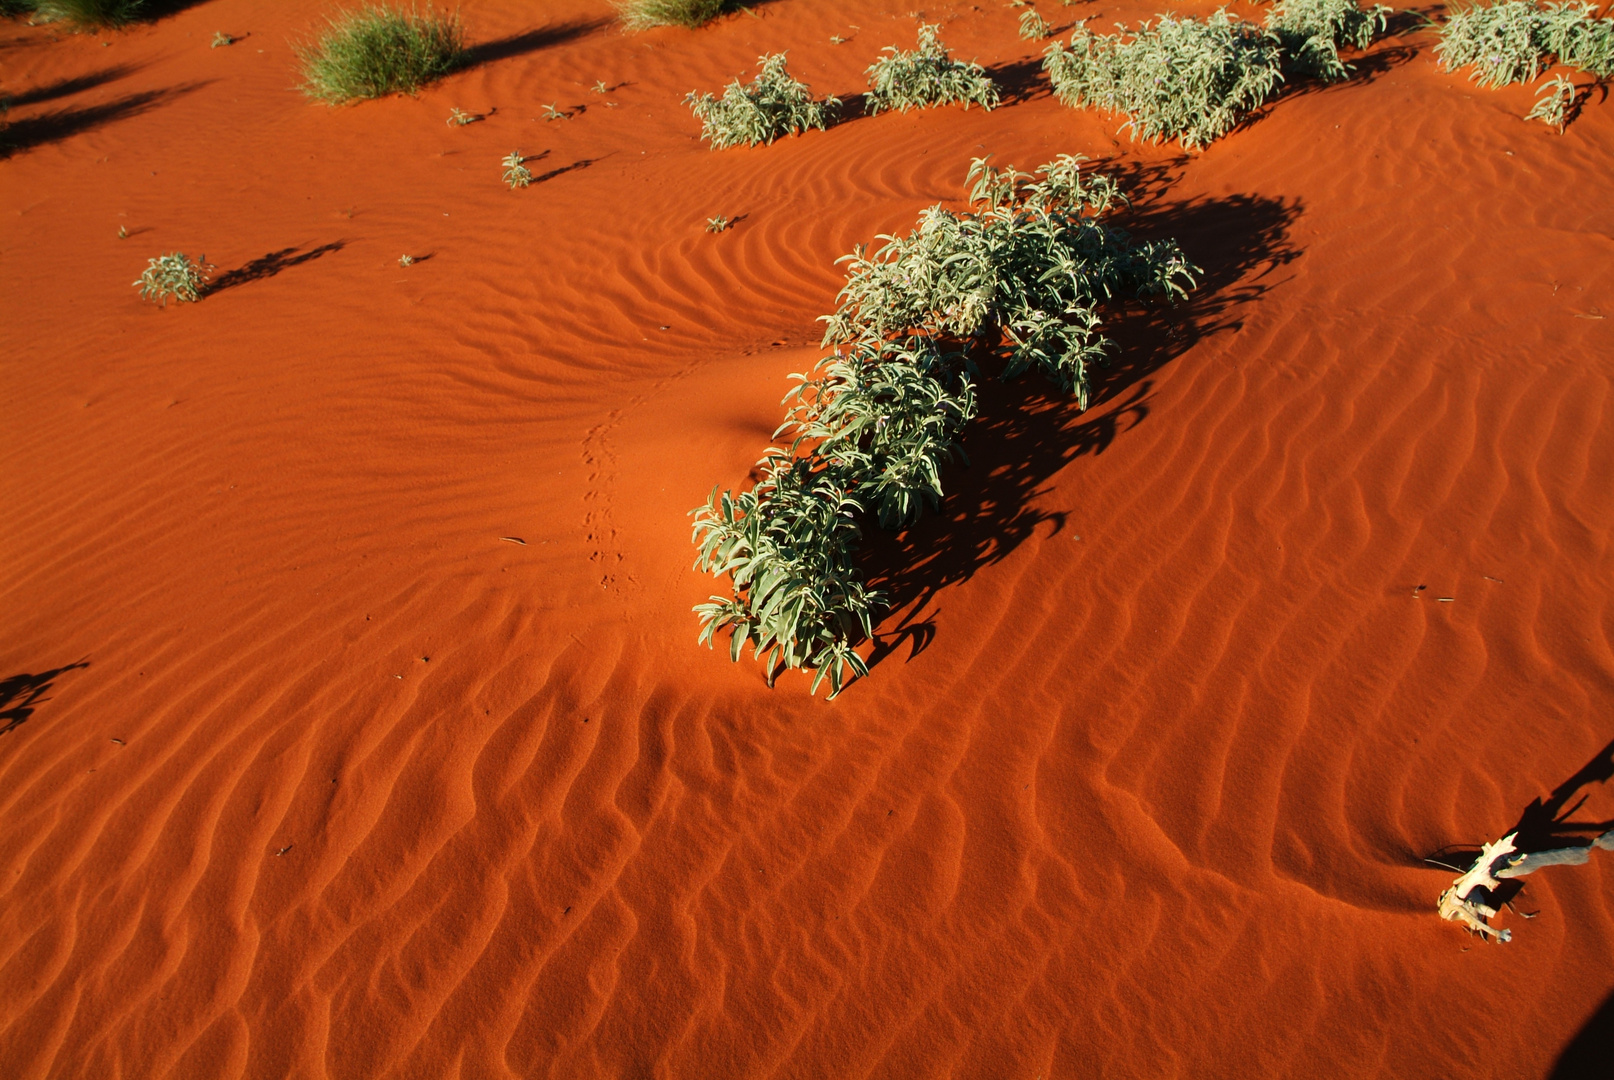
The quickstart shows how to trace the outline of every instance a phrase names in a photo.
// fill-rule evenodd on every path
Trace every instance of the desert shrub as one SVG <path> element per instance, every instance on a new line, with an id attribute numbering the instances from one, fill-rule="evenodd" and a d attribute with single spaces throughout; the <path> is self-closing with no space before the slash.
<path id="1" fill-rule="evenodd" d="M 205 256 L 200 260 L 193 260 L 182 252 L 173 252 L 149 259 L 147 268 L 132 285 L 141 290 L 142 298 L 153 301 L 164 307 L 170 298 L 183 302 L 195 302 L 199 300 L 211 276 L 212 266 L 206 263 Z"/>
<path id="2" fill-rule="evenodd" d="M 500 162 L 505 171 L 501 179 L 513 190 L 524 188 L 530 185 L 533 179 L 532 173 L 525 165 L 525 159 L 518 149 L 509 153 Z"/>
<path id="3" fill-rule="evenodd" d="M 27 13 L 45 22 L 64 21 L 84 26 L 121 26 L 140 16 L 145 6 L 145 0 L 6 0 L 0 7 L 0 14 L 9 15 Z"/>
<path id="4" fill-rule="evenodd" d="M 972 163 L 971 209 L 961 213 L 931 206 L 907 237 L 889 237 L 877 253 L 855 252 L 823 342 L 830 353 L 812 372 L 796 375 L 786 418 L 759 464 L 761 479 L 749 491 L 718 491 L 693 512 L 698 569 L 731 577 L 732 591 L 697 607 L 704 644 L 728 630 L 734 660 L 749 641 L 771 676 L 781 668 L 815 667 L 813 690 L 827 677 L 834 695 L 850 673 L 867 674 L 854 645 L 869 635 L 886 598 L 866 585 L 856 560 L 865 517 L 893 530 L 909 526 L 943 497 L 942 470 L 960 451 L 961 430 L 976 413 L 977 361 L 994 361 L 1005 378 L 1035 367 L 1086 406 L 1089 368 L 1112 347 L 1101 333 L 1099 306 L 1119 296 L 1186 295 L 1196 272 L 1172 241 L 1140 243 L 1099 219 L 1123 198 L 1112 179 L 1082 177 L 1079 159 L 1065 156 L 1028 175 Z"/>
<path id="5" fill-rule="evenodd" d="M 622 0 L 616 7 L 625 29 L 636 31 L 658 26 L 675 25 L 695 28 L 738 6 L 734 0 Z"/>
<path id="6" fill-rule="evenodd" d="M 1289 56 L 1291 67 L 1300 73 L 1328 81 L 1348 79 L 1350 67 L 1339 60 L 1338 50 L 1342 47 L 1366 48 L 1377 34 L 1385 30 L 1390 9 L 1380 4 L 1364 11 L 1355 0 L 1280 0 L 1264 21 L 1266 28 L 1273 33 Z"/>
<path id="7" fill-rule="evenodd" d="M 1563 133 L 1579 94 L 1574 82 L 1561 75 L 1545 82 L 1538 92 L 1537 100 L 1530 112 L 1526 114 L 1526 119 L 1538 119 Z"/>
<path id="8" fill-rule="evenodd" d="M 315 43 L 294 46 L 304 77 L 303 91 L 311 97 L 333 104 L 380 97 L 395 92 L 409 93 L 455 69 L 465 58 L 463 30 L 457 13 L 435 12 L 429 5 L 424 11 L 368 5 L 336 15 Z"/>
<path id="9" fill-rule="evenodd" d="M 1034 8 L 1028 8 L 1020 17 L 1018 25 L 1018 33 L 1020 38 L 1024 40 L 1041 40 L 1049 36 L 1051 29 L 1049 25 Z"/>
<path id="10" fill-rule="evenodd" d="M 1533 80 L 1552 60 L 1581 69 L 1601 79 L 1614 75 L 1614 20 L 1595 18 L 1595 7 L 1587 3 L 1557 3 L 1542 5 L 1532 0 L 1506 0 L 1498 4 L 1461 9 L 1445 21 L 1435 50 L 1442 66 L 1449 71 L 1472 66 L 1471 79 L 1491 88 Z"/>
<path id="11" fill-rule="evenodd" d="M 786 71 L 786 53 L 759 57 L 760 74 L 746 87 L 736 79 L 725 88 L 721 98 L 690 92 L 684 100 L 702 124 L 702 138 L 709 141 L 714 149 L 771 142 L 785 134 L 798 134 L 809 128 L 824 129 L 838 115 L 841 103 L 835 96 L 815 101 L 807 85 L 796 80 Z"/>
<path id="12" fill-rule="evenodd" d="M 866 70 L 870 89 L 864 106 L 870 115 L 891 109 L 927 108 L 955 103 L 979 105 L 989 111 L 999 103 L 999 90 L 980 64 L 954 61 L 939 39 L 939 25 L 920 24 L 916 49 L 907 53 L 888 45 L 883 51 L 891 55 L 881 57 Z"/>
<path id="13" fill-rule="evenodd" d="M 1073 106 L 1088 106 L 1126 114 L 1134 137 L 1151 140 L 1176 139 L 1186 149 L 1201 147 L 1233 129 L 1248 112 L 1262 105 L 1281 81 L 1282 50 L 1275 35 L 1220 9 L 1203 21 L 1161 15 L 1157 23 L 1143 23 L 1135 32 L 1096 36 L 1078 21 L 1067 48 L 1057 40 L 1045 52 L 1044 65 L 1059 100 Z"/>

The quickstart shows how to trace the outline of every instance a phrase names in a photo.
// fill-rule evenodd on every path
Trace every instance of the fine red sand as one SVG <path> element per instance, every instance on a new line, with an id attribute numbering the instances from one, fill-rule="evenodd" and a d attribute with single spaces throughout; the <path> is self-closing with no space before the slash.
<path id="1" fill-rule="evenodd" d="M 757 149 L 709 152 L 681 96 L 720 86 L 778 48 L 816 91 L 855 95 L 881 46 L 913 43 L 912 9 L 896 0 L 778 0 L 700 30 L 622 35 L 598 0 L 466 3 L 481 62 L 418 95 L 330 110 L 299 96 L 289 43 L 319 25 L 327 0 L 213 0 L 122 33 L 80 35 L 0 21 L 10 155 L 0 163 L 1 397 L 0 670 L 12 727 L 0 740 L 0 1070 L 15 1078 L 722 1077 L 1567 1077 L 1614 1025 L 1614 854 L 1530 878 L 1511 946 L 1485 945 L 1433 914 L 1450 874 L 1418 861 L 1438 847 L 1494 839 L 1614 739 L 1614 105 L 1596 96 L 1564 136 L 1524 119 L 1533 88 L 1487 91 L 1436 67 L 1423 31 L 1388 39 L 1345 86 L 1293 88 L 1252 124 L 1192 157 L 1115 135 L 1118 119 L 1055 103 L 1010 7 L 927 6 L 955 54 L 991 65 L 1015 90 L 1004 109 L 880 115 Z M 1127 180 L 1134 232 L 1175 237 L 1207 273 L 1192 303 L 1113 312 L 1119 354 L 1085 415 L 1029 379 L 988 390 L 943 514 L 869 548 L 869 569 L 897 593 L 872 676 L 828 704 L 795 672 L 769 690 L 756 663 L 696 647 L 692 606 L 722 586 L 691 570 L 688 509 L 747 476 L 839 290 L 837 257 L 958 197 L 972 156 L 1028 168 L 1063 152 L 1084 153 Z M 226 284 L 197 305 L 151 306 L 129 286 L 152 254 L 204 251 Z M 1132 24 L 1165 5 L 1101 0 L 1045 15 Z M 514 148 L 533 158 L 534 186 L 507 191 L 497 162 Z M 1579 820 L 1614 819 L 1614 783 L 1591 782 Z M 491 115 L 463 129 L 444 124 L 453 106 Z"/>

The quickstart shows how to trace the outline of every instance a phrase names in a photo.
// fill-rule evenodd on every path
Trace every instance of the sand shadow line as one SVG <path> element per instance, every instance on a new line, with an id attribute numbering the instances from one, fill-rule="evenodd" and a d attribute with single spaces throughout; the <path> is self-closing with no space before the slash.
<path id="1" fill-rule="evenodd" d="M 276 276 L 284 271 L 319 258 L 329 253 L 342 250 L 348 242 L 344 240 L 338 240 L 300 253 L 296 245 L 269 253 L 248 263 L 241 267 L 221 275 L 208 286 L 206 292 L 210 294 Z"/>
<path id="2" fill-rule="evenodd" d="M 0 159 L 50 143 L 58 142 L 115 121 L 137 116 L 207 84 L 203 82 L 159 90 L 145 91 L 127 95 L 112 101 L 89 106 L 62 108 L 7 123 L 0 123 Z"/>
<path id="3" fill-rule="evenodd" d="M 1119 346 L 1109 362 L 1092 373 L 1092 403 L 1087 412 L 1030 373 L 1009 384 L 989 376 L 978 381 L 979 414 L 966 429 L 964 447 L 970 462 L 949 472 L 949 495 L 940 510 L 897 534 L 871 528 L 862 558 L 872 586 L 886 592 L 895 621 L 877 635 L 869 662 L 872 667 L 905 648 L 909 660 L 935 640 L 935 603 L 942 592 L 1000 561 L 1044 527 L 1054 536 L 1067 530 L 1066 514 L 1034 506 L 1057 474 L 1077 458 L 1101 455 L 1119 438 L 1149 419 L 1156 372 L 1203 340 L 1240 327 L 1230 309 L 1255 300 L 1277 284 L 1275 272 L 1301 254 L 1289 239 L 1293 224 L 1303 210 L 1299 202 L 1245 194 L 1172 203 L 1165 195 L 1186 159 L 1150 164 L 1118 160 L 1093 163 L 1093 171 L 1115 174 L 1137 205 L 1114 220 L 1138 239 L 1176 238 L 1189 258 L 1203 267 L 1199 287 L 1176 306 L 1158 300 L 1107 305 L 1106 332 Z"/>
<path id="4" fill-rule="evenodd" d="M 119 65 L 85 75 L 61 79 L 11 95 L 0 95 L 0 107 L 5 109 L 25 107 L 63 98 L 125 78 L 139 70 L 139 65 Z"/>
<path id="5" fill-rule="evenodd" d="M 0 735 L 7 734 L 28 720 L 39 703 L 48 699 L 43 696 L 52 686 L 56 678 L 69 671 L 85 668 L 90 665 L 86 657 L 75 663 L 36 674 L 22 673 L 0 681 L 0 721 L 4 721 L 4 726 L 0 728 Z"/>
<path id="6" fill-rule="evenodd" d="M 578 19 L 526 31 L 470 46 L 467 50 L 460 65 L 462 69 L 513 58 L 546 48 L 567 43 L 598 30 L 609 24 L 613 20 L 603 17 L 588 19 Z"/>

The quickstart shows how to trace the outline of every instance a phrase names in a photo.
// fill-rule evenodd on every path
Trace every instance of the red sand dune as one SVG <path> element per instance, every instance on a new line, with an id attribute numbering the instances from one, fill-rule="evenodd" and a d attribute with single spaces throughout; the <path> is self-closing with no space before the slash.
<path id="1" fill-rule="evenodd" d="M 1563 136 L 1524 120 L 1533 90 L 1486 91 L 1434 66 L 1427 32 L 1381 44 L 1351 84 L 1287 93 L 1258 121 L 1192 157 L 1114 135 L 1119 120 L 1053 102 L 1009 7 L 926 6 L 957 54 L 1018 72 L 1021 91 L 1004 109 L 880 115 L 757 149 L 710 153 L 680 98 L 721 85 L 780 47 L 816 91 L 854 95 L 880 46 L 912 43 L 911 8 L 893 0 L 777 0 L 703 30 L 622 35 L 597 0 L 465 4 L 484 61 L 412 98 L 330 110 L 300 97 L 289 44 L 330 9 L 325 0 L 212 0 L 124 33 L 76 35 L 0 21 L 0 62 L 15 149 L 0 165 L 3 394 L 0 671 L 19 722 L 0 739 L 0 1055 L 12 1077 L 80 1077 L 1561 1077 L 1614 1023 L 1614 856 L 1531 877 L 1512 945 L 1487 947 L 1433 914 L 1450 874 L 1418 863 L 1436 847 L 1493 839 L 1614 739 L 1614 105 L 1596 98 Z M 842 280 L 834 258 L 959 195 L 971 156 L 1030 167 L 1063 152 L 1084 153 L 1129 179 L 1136 231 L 1176 237 L 1207 274 L 1191 304 L 1117 312 L 1118 357 L 1085 415 L 1028 380 L 990 389 L 943 513 L 869 554 L 900 596 L 873 675 L 832 702 L 695 645 L 693 605 L 721 586 L 691 570 L 688 512 L 714 485 L 744 482 Z M 205 251 L 230 284 L 197 304 L 155 308 L 129 287 L 151 254 Z M 1044 12 L 1129 24 L 1166 5 L 1128 0 Z M 534 187 L 507 191 L 497 162 L 513 148 L 537 158 Z M 1581 818 L 1614 818 L 1614 783 L 1591 783 Z M 492 115 L 463 129 L 444 124 L 452 106 Z"/>

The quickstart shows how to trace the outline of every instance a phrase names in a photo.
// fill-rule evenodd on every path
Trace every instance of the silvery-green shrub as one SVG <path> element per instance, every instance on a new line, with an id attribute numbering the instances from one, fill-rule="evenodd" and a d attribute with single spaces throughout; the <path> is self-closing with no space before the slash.
<path id="1" fill-rule="evenodd" d="M 888 45 L 882 51 L 889 54 L 881 57 L 867 69 L 869 91 L 864 101 L 869 116 L 891 109 L 927 108 L 957 103 L 967 107 L 976 104 L 989 111 L 999 103 L 999 90 L 980 64 L 953 60 L 939 37 L 939 25 L 923 24 L 918 27 L 918 47 L 906 53 Z"/>
<path id="2" fill-rule="evenodd" d="M 1134 137 L 1154 141 L 1175 139 L 1186 149 L 1200 148 L 1231 130 L 1251 111 L 1264 103 L 1282 81 L 1283 50 L 1275 34 L 1220 9 L 1204 20 L 1180 19 L 1164 14 L 1154 23 L 1144 22 L 1137 30 L 1108 35 L 1094 34 L 1078 21 L 1067 46 L 1056 40 L 1045 52 L 1044 65 L 1059 100 L 1067 104 L 1126 114 Z"/>
<path id="3" fill-rule="evenodd" d="M 1348 79 L 1350 66 L 1340 61 L 1338 53 L 1341 47 L 1365 49 L 1377 34 L 1385 31 L 1390 8 L 1380 5 L 1364 10 L 1353 0 L 1280 0 L 1264 21 L 1266 28 L 1273 33 L 1289 56 L 1291 66 L 1298 72 L 1328 81 Z"/>
<path id="4" fill-rule="evenodd" d="M 961 431 L 975 414 L 980 363 L 993 359 L 1005 378 L 1035 367 L 1086 407 L 1090 367 L 1112 347 L 1101 331 L 1099 308 L 1111 299 L 1156 294 L 1185 297 L 1196 271 L 1173 241 L 1138 242 L 1100 218 L 1123 199 L 1113 179 L 1082 176 L 1079 159 L 1065 155 L 1029 175 L 975 161 L 970 169 L 971 209 L 961 212 L 931 206 L 906 237 L 886 236 L 878 252 L 855 251 L 823 341 L 830 354 L 812 371 L 795 375 L 786 418 L 758 465 L 760 481 L 740 493 L 715 489 L 706 504 L 693 511 L 697 569 L 731 579 L 731 591 L 697 607 L 704 644 L 727 630 L 733 660 L 749 642 L 768 672 L 809 666 L 838 693 L 848 675 L 868 672 L 854 645 L 869 636 L 887 598 L 867 586 L 856 559 L 867 517 L 890 529 L 904 528 L 941 503 L 944 467 L 961 454 Z"/>
<path id="5" fill-rule="evenodd" d="M 747 86 L 736 79 L 725 88 L 721 97 L 691 91 L 684 100 L 702 124 L 702 138 L 710 142 L 713 150 L 735 146 L 768 143 L 785 134 L 798 134 L 810 128 L 825 129 L 838 115 L 842 102 L 833 96 L 814 100 L 807 85 L 793 78 L 787 71 L 785 52 L 759 57 L 760 74 Z"/>

